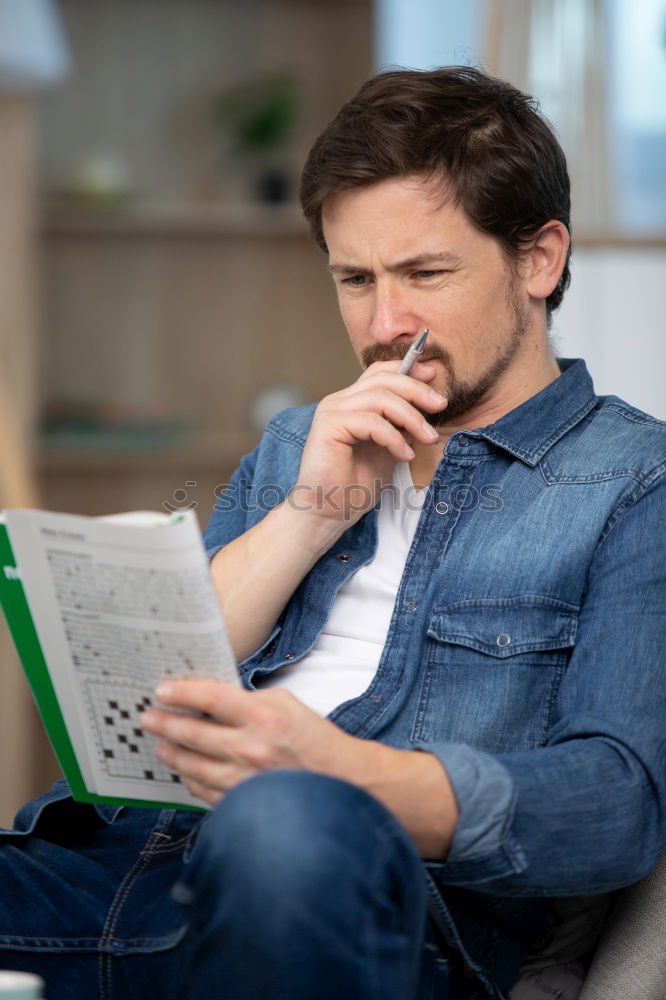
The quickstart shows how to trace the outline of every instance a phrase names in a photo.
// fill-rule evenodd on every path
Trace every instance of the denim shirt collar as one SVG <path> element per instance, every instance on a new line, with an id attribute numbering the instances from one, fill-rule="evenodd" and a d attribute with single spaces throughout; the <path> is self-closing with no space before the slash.
<path id="1" fill-rule="evenodd" d="M 591 377 L 583 360 L 558 358 L 561 375 L 535 395 L 488 427 L 479 429 L 477 434 L 513 455 L 531 467 L 535 466 L 552 446 L 591 411 L 597 402 Z"/>

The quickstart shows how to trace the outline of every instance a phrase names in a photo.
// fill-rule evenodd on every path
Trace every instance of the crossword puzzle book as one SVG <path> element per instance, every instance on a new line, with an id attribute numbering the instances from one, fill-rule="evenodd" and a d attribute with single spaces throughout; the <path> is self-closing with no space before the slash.
<path id="1" fill-rule="evenodd" d="M 168 516 L 145 513 L 96 518 L 38 511 L 9 510 L 0 515 L 0 601 L 47 733 L 75 798 L 86 802 L 202 809 L 203 803 L 188 792 L 178 775 L 159 762 L 152 752 L 156 739 L 140 729 L 139 713 L 153 701 L 155 685 L 166 678 L 207 677 L 238 683 L 238 674 L 211 580 L 199 528 L 193 511 Z"/>

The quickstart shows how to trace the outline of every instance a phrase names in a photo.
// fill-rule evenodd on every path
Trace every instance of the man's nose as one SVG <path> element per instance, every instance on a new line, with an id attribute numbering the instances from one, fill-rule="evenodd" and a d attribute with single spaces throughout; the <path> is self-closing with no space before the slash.
<path id="1" fill-rule="evenodd" d="M 383 286 L 378 282 L 375 288 L 373 311 L 369 331 L 372 338 L 378 343 L 389 344 L 401 337 L 407 338 L 411 341 L 419 331 L 419 318 L 410 311 L 408 304 L 403 295 L 395 288 L 388 285 Z"/>

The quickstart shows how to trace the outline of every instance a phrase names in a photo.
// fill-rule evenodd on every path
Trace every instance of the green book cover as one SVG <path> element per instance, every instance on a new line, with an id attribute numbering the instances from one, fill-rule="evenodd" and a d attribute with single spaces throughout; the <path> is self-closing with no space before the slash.
<path id="1" fill-rule="evenodd" d="M 179 803 L 137 800 L 96 794 L 87 788 L 65 723 L 24 592 L 6 524 L 0 522 L 0 601 L 8 626 L 33 694 L 40 716 L 61 768 L 74 798 L 79 801 L 101 804 L 126 805 L 147 808 L 175 808 L 199 811 L 196 806 Z"/>

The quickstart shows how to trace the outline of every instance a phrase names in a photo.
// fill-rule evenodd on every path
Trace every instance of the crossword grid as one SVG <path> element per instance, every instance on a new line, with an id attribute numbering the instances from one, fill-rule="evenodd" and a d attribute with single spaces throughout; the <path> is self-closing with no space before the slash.
<path id="1" fill-rule="evenodd" d="M 136 778 L 178 785 L 181 781 L 179 776 L 161 764 L 151 751 L 156 741 L 141 729 L 138 715 L 153 703 L 143 688 L 132 688 L 125 685 L 121 688 L 117 685 L 87 679 L 83 682 L 87 704 L 96 735 L 100 763 L 109 776 L 127 778 Z"/>

